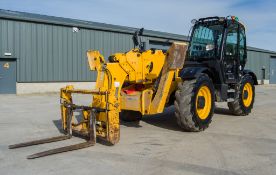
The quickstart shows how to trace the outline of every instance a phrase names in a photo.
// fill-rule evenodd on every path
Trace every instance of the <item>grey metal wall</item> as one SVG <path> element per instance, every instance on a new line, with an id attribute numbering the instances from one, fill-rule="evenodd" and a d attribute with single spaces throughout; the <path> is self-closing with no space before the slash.
<path id="1" fill-rule="evenodd" d="M 276 84 L 276 57 L 271 57 L 270 60 L 270 81 L 269 79 L 270 82 L 268 83 L 272 84 Z"/>
<path id="2" fill-rule="evenodd" d="M 13 57 L 17 57 L 17 82 L 32 82 L 55 81 L 95 81 L 95 73 L 88 71 L 87 63 L 85 54 L 87 49 L 97 49 L 102 51 L 105 56 L 118 51 L 125 51 L 131 48 L 132 45 L 131 36 L 126 34 L 97 31 L 82 29 L 78 32 L 73 32 L 72 27 L 59 26 L 53 25 L 11 21 L 7 20 L 0 20 L 0 48 L 1 58 L 5 52 L 11 52 Z"/>
<path id="3" fill-rule="evenodd" d="M 248 60 L 246 66 L 247 69 L 251 69 L 257 76 L 257 79 L 260 80 L 262 79 L 262 69 L 264 66 L 265 70 L 265 79 L 268 80 L 269 80 L 270 64 L 270 54 L 262 52 L 252 51 L 254 50 L 249 50 L 248 53 Z"/>
<path id="4" fill-rule="evenodd" d="M 17 59 L 17 82 L 55 82 L 78 81 L 96 81 L 96 73 L 89 71 L 86 58 L 86 53 L 87 49 L 100 50 L 106 59 L 110 54 L 117 52 L 124 52 L 129 50 L 133 47 L 132 36 L 131 34 L 95 30 L 80 28 L 79 32 L 73 32 L 73 27 L 36 23 L 0 19 L 0 56 L 5 58 L 4 53 L 8 52 L 12 53 L 12 57 Z M 145 37 L 144 38 L 148 45 L 149 40 L 158 40 L 163 41 L 161 38 Z"/>
<path id="5" fill-rule="evenodd" d="M 132 35 L 128 33 L 104 31 L 80 28 L 79 32 L 73 32 L 72 27 L 59 25 L 30 22 L 0 19 L 0 58 L 9 58 L 4 56 L 5 51 L 12 53 L 12 58 L 17 58 L 17 82 L 55 82 L 78 81 L 95 81 L 96 77 L 95 72 L 89 72 L 85 53 L 89 49 L 100 50 L 106 58 L 111 54 L 117 52 L 124 52 L 130 50 L 133 46 L 132 39 Z M 248 50 L 248 62 L 246 67 L 254 71 L 257 75 L 258 79 L 261 79 L 261 70 L 264 65 L 266 69 L 266 79 L 269 79 L 269 64 L 270 54 L 252 50 Z M 156 37 L 143 37 L 149 47 L 154 43 L 168 42 L 168 39 L 164 39 Z"/>

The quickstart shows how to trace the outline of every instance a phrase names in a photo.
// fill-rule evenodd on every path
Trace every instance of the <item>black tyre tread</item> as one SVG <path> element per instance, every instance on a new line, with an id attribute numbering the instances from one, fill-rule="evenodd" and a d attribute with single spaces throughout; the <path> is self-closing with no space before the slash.
<path id="1" fill-rule="evenodd" d="M 242 79 L 240 85 L 238 89 L 238 94 L 234 101 L 232 102 L 228 102 L 228 106 L 230 111 L 235 115 L 240 116 L 245 116 L 249 114 L 252 110 L 254 105 L 255 95 L 255 90 L 253 78 L 249 75 L 245 75 Z M 243 106 L 242 98 L 241 98 L 243 87 L 247 82 L 250 82 L 252 86 L 253 94 L 252 104 L 247 108 Z"/>
<path id="2" fill-rule="evenodd" d="M 192 92 L 193 88 L 193 84 L 197 81 L 193 80 L 191 81 L 187 81 L 178 84 L 178 89 L 175 94 L 176 98 L 174 105 L 175 105 L 175 117 L 176 115 L 178 125 L 182 128 L 187 131 L 196 131 L 199 129 L 195 127 L 195 124 L 193 120 L 192 119 L 192 115 L 188 109 L 189 108 L 182 108 L 178 107 L 181 105 L 181 106 L 185 105 L 190 106 L 192 96 L 193 96 Z M 187 117 L 182 117 L 183 115 Z"/>
<path id="3" fill-rule="evenodd" d="M 198 88 L 198 83 L 204 80 L 205 81 L 209 81 L 211 86 L 212 86 L 211 90 L 213 95 L 214 95 L 214 89 L 212 83 L 212 82 L 208 76 L 209 75 L 203 74 L 198 77 L 198 79 L 190 80 L 185 80 L 185 81 L 178 84 L 178 89 L 175 94 L 176 99 L 175 100 L 174 104 L 175 108 L 175 114 L 177 121 L 178 125 L 186 131 L 196 132 L 201 131 L 207 128 L 211 122 L 212 117 L 214 109 L 214 102 L 212 108 L 210 112 L 210 117 L 208 121 L 202 125 L 198 123 L 196 119 L 196 115 L 193 109 L 195 105 L 194 102 L 193 103 L 196 93 L 196 88 Z M 213 100 L 214 100 L 214 96 L 213 96 Z"/>
<path id="4" fill-rule="evenodd" d="M 123 110 L 122 110 L 119 115 L 121 120 L 126 122 L 130 122 L 139 121 L 143 118 L 142 117 L 141 113 L 137 111 Z"/>

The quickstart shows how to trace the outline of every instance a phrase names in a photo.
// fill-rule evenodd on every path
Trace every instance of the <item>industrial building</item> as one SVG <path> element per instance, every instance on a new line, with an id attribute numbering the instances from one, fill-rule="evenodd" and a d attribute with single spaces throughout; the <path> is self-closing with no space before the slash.
<path id="1" fill-rule="evenodd" d="M 91 88 L 96 78 L 96 74 L 88 70 L 86 55 L 86 51 L 90 49 L 96 50 L 100 50 L 106 59 L 111 54 L 117 52 L 125 52 L 133 48 L 132 36 L 136 28 L 127 27 L 79 20 L 20 12 L 0 10 L 0 93 L 18 93 L 16 94 L 31 93 L 50 92 L 59 91 L 59 88 L 69 84 L 73 84 L 79 86 L 79 88 Z M 276 52 L 250 47 L 248 47 L 248 60 L 247 67 L 255 72 L 259 81 L 265 83 L 276 83 Z M 189 39 L 186 36 L 149 30 L 145 30 L 143 40 L 147 49 L 155 48 L 156 49 L 167 49 L 173 41 L 185 42 Z"/>

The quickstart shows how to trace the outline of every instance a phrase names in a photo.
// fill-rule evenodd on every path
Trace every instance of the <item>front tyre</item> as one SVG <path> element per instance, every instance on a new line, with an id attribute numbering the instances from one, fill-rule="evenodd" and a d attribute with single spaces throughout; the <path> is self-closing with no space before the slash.
<path id="1" fill-rule="evenodd" d="M 211 122 L 214 111 L 215 100 L 213 83 L 207 74 L 201 74 L 197 79 L 193 80 L 186 80 L 178 84 L 178 89 L 175 94 L 176 98 L 174 105 L 175 105 L 175 114 L 177 121 L 178 125 L 182 128 L 187 131 L 200 131 L 204 130 L 208 127 Z"/>
<path id="2" fill-rule="evenodd" d="M 251 76 L 249 75 L 245 75 L 244 77 L 243 75 L 237 94 L 235 100 L 232 102 L 228 102 L 228 106 L 230 111 L 235 115 L 242 116 L 248 115 L 251 111 L 253 108 L 255 96 L 255 91 L 254 82 Z"/>

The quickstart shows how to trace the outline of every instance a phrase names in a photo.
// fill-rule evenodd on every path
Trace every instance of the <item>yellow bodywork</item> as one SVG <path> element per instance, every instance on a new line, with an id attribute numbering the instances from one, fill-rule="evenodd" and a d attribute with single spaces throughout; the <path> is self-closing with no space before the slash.
<path id="1" fill-rule="evenodd" d="M 150 50 L 142 52 L 137 49 L 130 50 L 129 52 L 123 53 L 116 53 L 108 58 L 109 62 L 106 62 L 104 58 L 99 51 L 95 51 L 89 50 L 87 53 L 89 67 L 91 71 L 97 71 L 96 89 L 92 90 L 78 90 L 73 88 L 73 86 L 67 86 L 66 88 L 62 88 L 60 94 L 62 103 L 61 104 L 62 126 L 65 131 L 67 126 L 66 119 L 68 115 L 65 104 L 72 104 L 72 93 L 83 94 L 92 94 L 93 96 L 92 104 L 90 106 L 96 109 L 102 109 L 96 113 L 96 133 L 98 138 L 101 138 L 113 144 L 118 143 L 120 136 L 119 113 L 123 110 L 139 111 L 142 115 L 147 114 L 151 114 L 162 113 L 167 102 L 168 102 L 170 95 L 174 92 L 177 85 L 177 82 L 182 80 L 178 76 L 178 72 L 183 66 L 187 47 L 187 43 L 173 43 L 171 47 L 167 53 L 164 53 L 160 50 Z M 81 123 L 72 123 L 72 131 L 82 135 L 88 135 L 89 129 L 89 110 L 83 109 L 82 114 L 83 118 Z"/>

